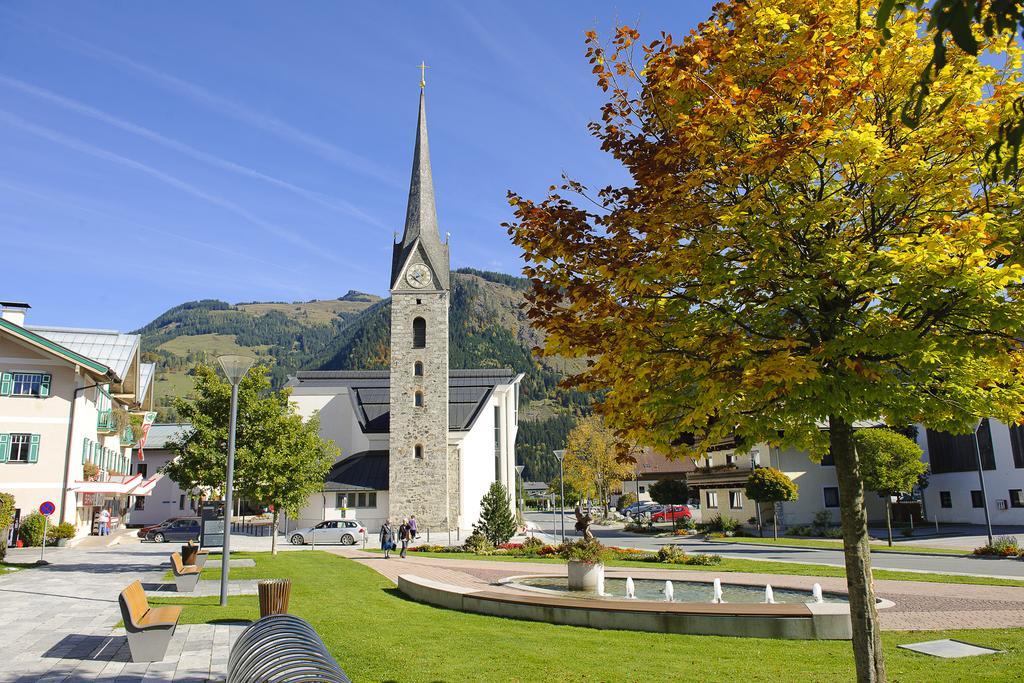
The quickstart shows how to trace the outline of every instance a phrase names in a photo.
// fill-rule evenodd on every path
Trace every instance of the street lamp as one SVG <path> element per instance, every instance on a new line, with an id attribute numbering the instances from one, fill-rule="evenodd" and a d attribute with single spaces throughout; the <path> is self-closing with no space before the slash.
<path id="1" fill-rule="evenodd" d="M 518 507 L 521 520 L 524 516 L 523 493 L 523 486 L 522 473 L 525 467 L 524 465 L 516 465 L 515 469 L 517 473 L 519 481 L 519 488 Z"/>
<path id="2" fill-rule="evenodd" d="M 988 538 L 988 545 L 991 546 L 993 542 L 993 536 L 987 500 L 987 495 L 980 451 L 980 446 L 978 436 L 978 432 L 985 420 L 980 419 L 972 432 L 973 439 L 976 458 L 976 462 L 982 497 L 983 506 Z"/>
<path id="3" fill-rule="evenodd" d="M 227 455 L 224 519 L 225 528 L 223 536 L 221 581 L 220 586 L 220 606 L 227 606 L 230 551 L 231 523 L 233 508 L 233 480 L 238 394 L 239 383 L 255 361 L 252 357 L 237 355 L 225 355 L 218 357 L 218 361 L 231 386 L 231 400 L 229 426 L 228 457 Z"/>
<path id="4" fill-rule="evenodd" d="M 563 462 L 566 450 L 554 450 L 553 452 L 559 463 L 559 467 L 560 473 L 559 477 L 560 483 L 560 498 L 559 515 L 561 519 L 561 540 L 563 544 L 565 540 L 564 501 L 564 475 Z"/>

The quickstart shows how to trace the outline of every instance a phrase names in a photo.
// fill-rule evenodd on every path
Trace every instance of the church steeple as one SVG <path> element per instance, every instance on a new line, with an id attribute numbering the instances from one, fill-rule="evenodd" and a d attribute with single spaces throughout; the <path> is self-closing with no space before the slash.
<path id="1" fill-rule="evenodd" d="M 421 251 L 421 257 L 431 269 L 441 289 L 449 289 L 449 258 L 447 244 L 442 243 L 438 226 L 430 160 L 425 110 L 425 90 L 421 81 L 418 122 L 404 231 L 401 242 L 394 245 L 391 279 L 391 288 L 398 286 L 401 275 L 410 258 L 417 250 Z"/>

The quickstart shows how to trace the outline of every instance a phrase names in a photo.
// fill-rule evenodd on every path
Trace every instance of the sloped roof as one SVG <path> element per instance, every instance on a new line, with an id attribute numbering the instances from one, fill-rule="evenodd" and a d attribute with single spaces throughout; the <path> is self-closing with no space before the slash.
<path id="1" fill-rule="evenodd" d="M 4 318 L 0 318 L 0 329 L 38 348 L 42 348 L 47 352 L 88 369 L 88 370 L 101 376 L 108 376 L 115 374 L 111 368 L 95 359 L 88 357 L 75 349 L 63 345 L 53 340 L 48 336 L 16 324 Z"/>
<path id="2" fill-rule="evenodd" d="M 375 490 L 379 491 L 388 490 L 389 486 L 389 452 L 385 450 L 370 450 L 356 453 L 335 463 L 326 478 L 324 490 Z"/>
<path id="3" fill-rule="evenodd" d="M 178 440 L 182 435 L 186 435 L 192 432 L 192 425 L 189 423 L 158 423 L 151 426 L 146 441 L 145 450 L 153 450 L 166 448 L 169 441 L 174 440 Z"/>
<path id="4" fill-rule="evenodd" d="M 140 363 L 139 395 L 137 400 L 140 404 L 144 399 L 155 374 L 156 364 L 154 363 Z"/>
<path id="5" fill-rule="evenodd" d="M 696 470 L 696 462 L 691 458 L 687 457 L 671 460 L 650 448 L 647 448 L 635 455 L 636 463 L 635 467 L 638 478 L 647 478 L 662 475 L 682 475 Z"/>
<path id="6" fill-rule="evenodd" d="M 122 379 L 127 376 L 131 362 L 140 345 L 140 335 L 124 334 L 114 330 L 34 326 L 26 328 L 47 338 L 58 344 L 109 367 Z"/>
<path id="7" fill-rule="evenodd" d="M 310 371 L 300 372 L 289 382 L 290 386 L 337 388 L 345 387 L 349 389 L 354 411 L 364 433 L 388 433 L 390 413 L 390 373 L 386 370 L 372 371 Z M 468 431 L 471 427 L 496 386 L 513 383 L 517 374 L 511 369 L 467 369 L 449 371 L 449 431 Z"/>

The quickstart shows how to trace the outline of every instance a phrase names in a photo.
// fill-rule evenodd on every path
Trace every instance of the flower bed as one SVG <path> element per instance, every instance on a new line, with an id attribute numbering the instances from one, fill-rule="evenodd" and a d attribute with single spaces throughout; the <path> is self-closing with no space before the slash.
<path id="1" fill-rule="evenodd" d="M 974 549 L 973 554 L 977 556 L 1011 557 L 1024 556 L 1016 538 L 1012 536 L 1002 536 L 994 538 L 991 544 Z"/>
<path id="2" fill-rule="evenodd" d="M 538 558 L 560 556 L 564 558 L 581 554 L 580 541 L 569 541 L 563 547 L 544 544 L 537 539 L 529 539 L 524 543 L 505 543 L 492 550 L 475 551 L 462 546 L 421 545 L 409 548 L 409 552 L 423 552 L 530 558 L 534 557 Z M 635 548 L 607 547 L 602 546 L 601 557 L 610 560 L 624 560 L 655 563 L 712 566 L 722 562 L 721 556 L 710 554 L 688 554 L 676 546 L 665 546 L 657 552 L 649 551 Z"/>

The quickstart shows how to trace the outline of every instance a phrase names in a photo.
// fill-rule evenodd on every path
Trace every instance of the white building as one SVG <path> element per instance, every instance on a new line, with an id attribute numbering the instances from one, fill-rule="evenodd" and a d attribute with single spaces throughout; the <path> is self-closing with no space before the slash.
<path id="1" fill-rule="evenodd" d="M 187 423 L 172 423 L 168 424 L 154 424 L 150 427 L 141 459 L 137 445 L 131 449 L 132 473 L 139 475 L 145 480 L 155 480 L 150 495 L 133 498 L 130 519 L 131 526 L 144 526 L 157 523 L 173 517 L 198 514 L 196 511 L 197 501 L 189 492 L 182 491 L 178 485 L 169 477 L 160 474 L 161 468 L 174 458 L 175 454 L 168 448 L 168 442 L 174 441 L 191 432 L 191 425 Z"/>
<path id="2" fill-rule="evenodd" d="M 320 414 L 322 436 L 335 442 L 342 454 L 328 476 L 323 492 L 313 495 L 297 521 L 302 524 L 345 516 L 357 518 L 373 531 L 388 517 L 396 524 L 401 518 L 416 515 L 421 530 L 467 529 L 479 519 L 481 499 L 495 480 L 503 483 L 509 493 L 508 505 L 514 510 L 516 440 L 520 375 L 503 369 L 449 370 L 449 331 L 450 279 L 448 243 L 441 241 L 436 214 L 423 96 L 422 90 L 405 228 L 401 241 L 394 244 L 390 281 L 391 299 L 390 369 L 386 370 L 301 372 L 291 379 L 292 397 L 302 415 Z"/>
<path id="3" fill-rule="evenodd" d="M 0 301 L 0 490 L 15 495 L 16 520 L 36 510 L 46 500 L 57 506 L 52 521 L 74 523 L 81 535 L 96 529 L 97 514 L 105 507 L 112 510 L 115 525 L 122 522 L 128 507 L 128 495 L 146 496 L 153 483 L 129 474 L 129 450 L 132 434 L 118 427 L 117 414 L 139 408 L 151 400 L 154 365 L 139 362 L 139 335 L 126 335 L 115 331 L 31 326 L 24 323 L 28 304 Z"/>
<path id="4" fill-rule="evenodd" d="M 985 524 L 981 487 L 977 470 L 977 458 L 973 437 L 969 435 L 956 435 L 918 428 L 918 443 L 924 452 L 923 459 L 929 463 L 931 473 L 928 486 L 924 491 L 925 503 L 930 518 L 937 516 L 940 522 Z M 978 440 L 992 525 L 1024 525 L 1024 427 L 1007 425 L 994 419 L 985 419 L 978 431 Z"/>

